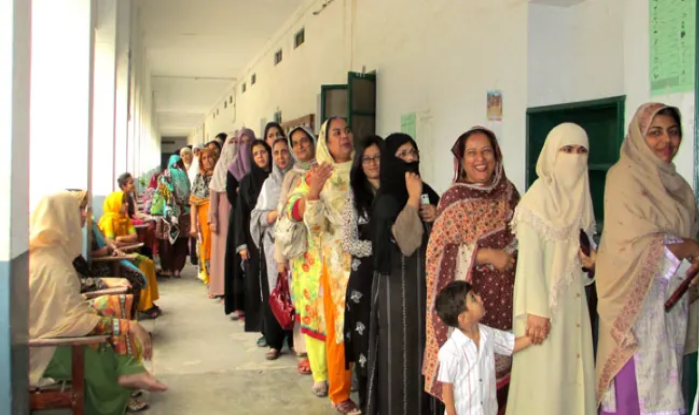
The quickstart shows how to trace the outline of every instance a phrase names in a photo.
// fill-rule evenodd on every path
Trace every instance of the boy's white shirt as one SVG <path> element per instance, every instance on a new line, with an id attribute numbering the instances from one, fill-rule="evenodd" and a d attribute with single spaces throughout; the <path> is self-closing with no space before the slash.
<path id="1" fill-rule="evenodd" d="M 455 409 L 458 415 L 466 414 L 479 415 L 497 415 L 498 410 L 494 353 L 511 356 L 514 350 L 515 338 L 514 334 L 479 324 L 480 336 L 480 342 L 478 346 L 460 330 L 454 329 L 449 338 L 440 349 L 438 355 L 439 362 L 438 381 L 453 384 Z"/>

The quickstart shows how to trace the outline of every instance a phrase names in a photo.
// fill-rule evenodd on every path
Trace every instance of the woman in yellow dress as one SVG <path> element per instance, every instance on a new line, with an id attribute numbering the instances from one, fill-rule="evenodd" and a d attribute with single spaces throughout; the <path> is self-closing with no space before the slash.
<path id="1" fill-rule="evenodd" d="M 119 247 L 134 244 L 138 242 L 138 236 L 136 230 L 127 213 L 127 202 L 122 191 L 116 191 L 109 195 L 105 200 L 103 207 L 103 215 L 97 225 L 103 234 L 108 245 Z M 136 259 L 135 264 L 145 276 L 147 280 L 147 285 L 141 292 L 138 309 L 151 318 L 156 318 L 161 314 L 161 310 L 153 302 L 159 299 L 158 285 L 153 261 L 146 257 L 139 254 Z"/>

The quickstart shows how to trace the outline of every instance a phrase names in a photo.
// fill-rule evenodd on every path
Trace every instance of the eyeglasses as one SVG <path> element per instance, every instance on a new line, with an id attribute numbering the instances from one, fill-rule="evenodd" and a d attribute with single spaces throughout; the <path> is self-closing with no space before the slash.
<path id="1" fill-rule="evenodd" d="M 403 159 L 408 158 L 406 157 L 411 156 L 414 158 L 418 158 L 419 156 L 419 151 L 413 148 L 412 148 L 408 150 L 404 150 L 396 154 L 396 157 Z"/>
<path id="2" fill-rule="evenodd" d="M 380 155 L 377 155 L 372 157 L 368 156 L 362 158 L 362 163 L 363 165 L 367 165 L 373 162 L 377 164 L 380 162 Z"/>

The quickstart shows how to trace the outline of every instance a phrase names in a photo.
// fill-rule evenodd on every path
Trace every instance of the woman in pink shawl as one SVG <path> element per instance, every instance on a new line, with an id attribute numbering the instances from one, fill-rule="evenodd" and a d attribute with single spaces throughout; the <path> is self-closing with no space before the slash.
<path id="1" fill-rule="evenodd" d="M 231 205 L 226 195 L 228 167 L 235 157 L 238 149 L 238 137 L 230 137 L 223 145 L 220 156 L 215 166 L 210 185 L 210 200 L 208 216 L 208 220 L 211 231 L 211 248 L 209 278 L 209 298 L 223 298 L 224 291 L 226 253 L 226 245 L 229 217 L 231 213 Z"/>
<path id="2" fill-rule="evenodd" d="M 227 200 L 232 207 L 229 218 L 227 232 L 225 269 L 224 276 L 224 311 L 226 315 L 230 315 L 231 319 L 236 320 L 244 316 L 245 302 L 245 285 L 240 256 L 236 252 L 236 245 L 234 239 L 234 215 L 240 181 L 250 172 L 250 162 L 249 155 L 251 142 L 255 140 L 255 133 L 249 129 L 242 129 L 237 136 L 238 146 L 237 153 L 227 166 L 226 191 Z"/>

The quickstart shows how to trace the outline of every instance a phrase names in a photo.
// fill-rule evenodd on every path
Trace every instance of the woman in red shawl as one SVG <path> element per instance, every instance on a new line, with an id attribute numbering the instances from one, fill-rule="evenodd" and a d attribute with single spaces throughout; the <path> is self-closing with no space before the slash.
<path id="1" fill-rule="evenodd" d="M 442 400 L 442 386 L 437 380 L 439 349 L 448 338 L 448 328 L 439 318 L 435 309 L 435 297 L 446 285 L 455 280 L 464 280 L 471 283 L 475 292 L 481 295 L 487 313 L 481 323 L 502 330 L 511 330 L 516 242 L 508 226 L 520 196 L 505 174 L 501 152 L 494 133 L 483 127 L 474 127 L 458 138 L 452 149 L 455 158 L 456 174 L 454 183 L 441 198 L 428 246 L 426 263 L 427 273 L 427 339 L 423 369 L 426 392 Z M 510 357 L 496 355 L 496 369 L 499 403 L 505 403 L 511 363 Z"/>

